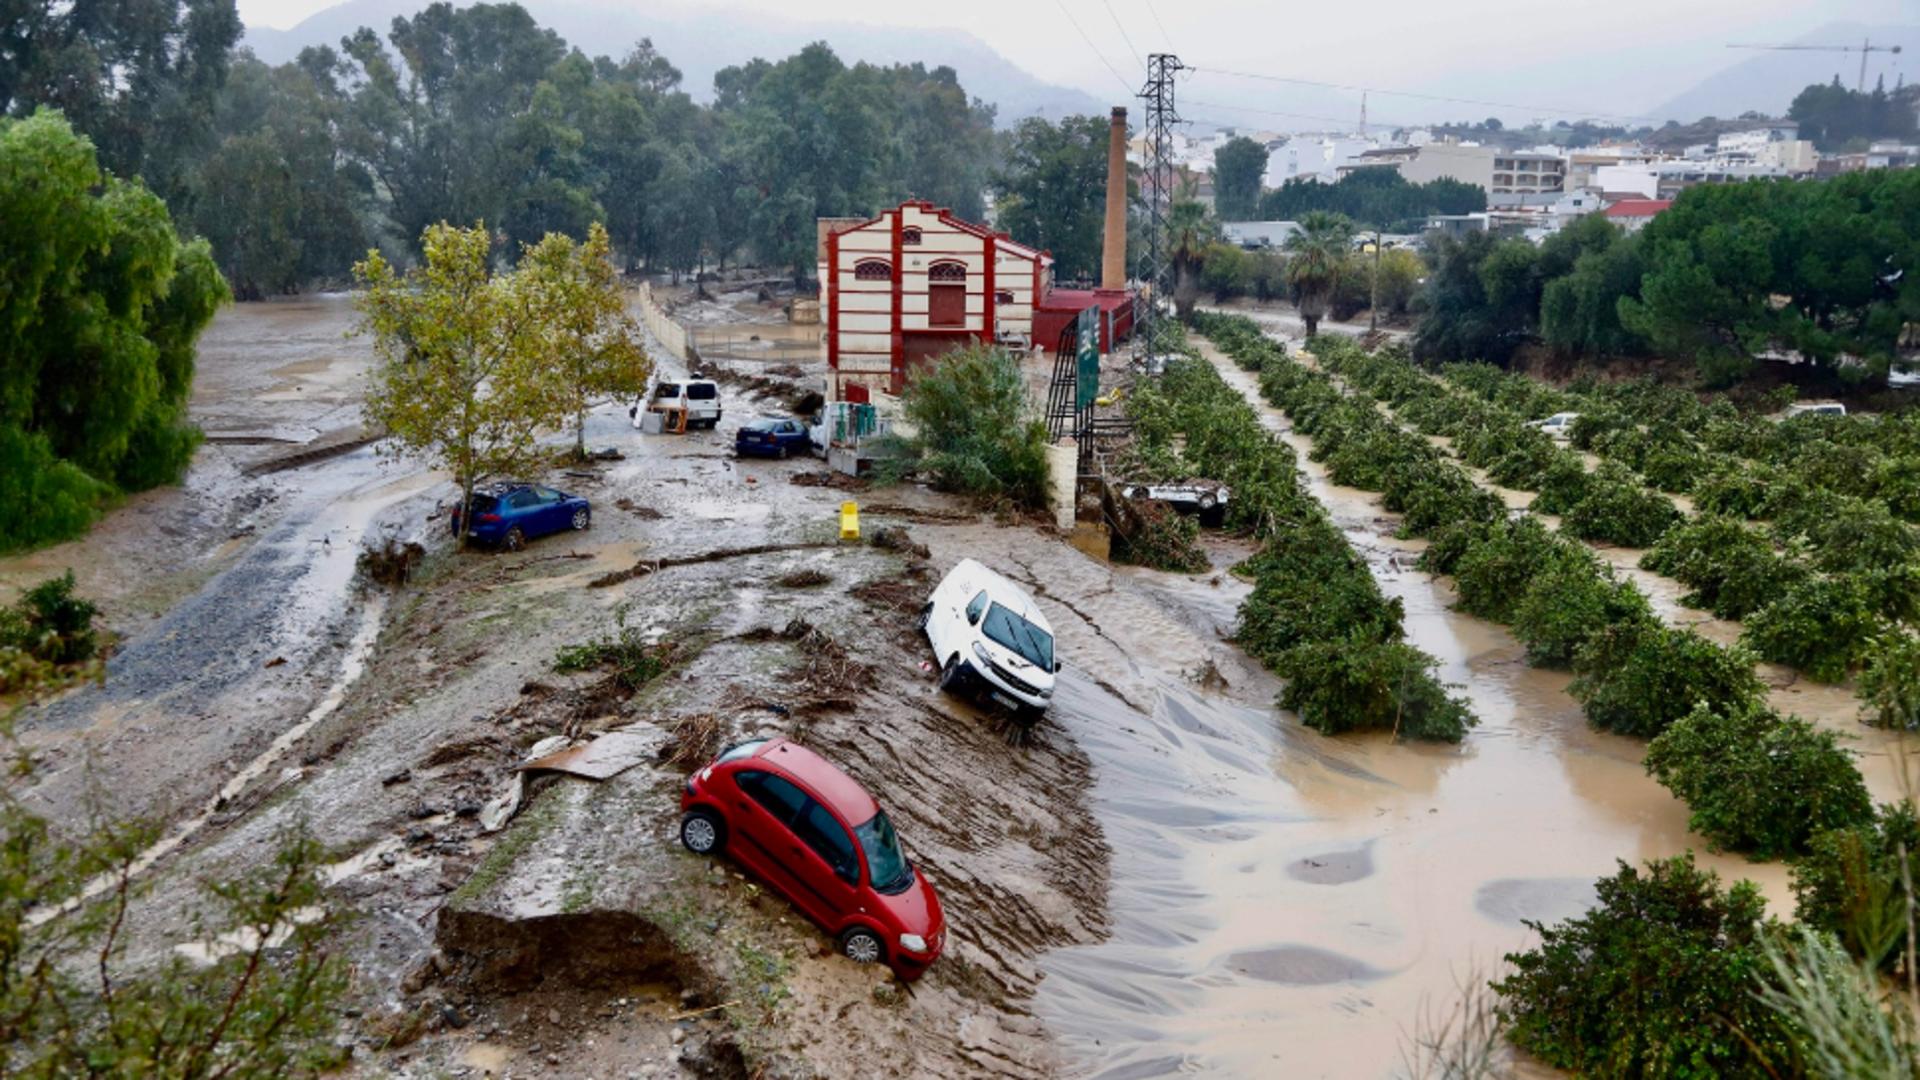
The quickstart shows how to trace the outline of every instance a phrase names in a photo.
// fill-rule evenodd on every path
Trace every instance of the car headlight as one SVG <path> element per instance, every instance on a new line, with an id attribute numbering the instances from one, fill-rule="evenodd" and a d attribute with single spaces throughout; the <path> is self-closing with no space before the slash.
<path id="1" fill-rule="evenodd" d="M 992 659 L 990 654 L 983 644 L 978 641 L 972 642 L 972 650 L 977 658 L 983 663 L 988 664 L 992 664 Z"/>
<path id="2" fill-rule="evenodd" d="M 926 941 L 921 935 L 913 934 L 902 934 L 899 939 L 900 946 L 905 950 L 918 953 L 923 953 L 927 951 Z"/>

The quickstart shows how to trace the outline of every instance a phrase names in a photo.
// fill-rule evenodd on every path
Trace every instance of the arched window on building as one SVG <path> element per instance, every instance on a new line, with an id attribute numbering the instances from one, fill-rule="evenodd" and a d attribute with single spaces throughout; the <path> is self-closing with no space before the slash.
<path id="1" fill-rule="evenodd" d="M 963 327 L 966 321 L 967 271 L 964 264 L 956 261 L 941 261 L 933 264 L 929 269 L 928 318 L 930 327 Z"/>
<path id="2" fill-rule="evenodd" d="M 865 281 L 890 281 L 892 277 L 892 267 L 887 261 L 878 259 L 863 259 L 856 263 L 854 273 L 856 280 Z"/>
<path id="3" fill-rule="evenodd" d="M 922 241 L 922 230 L 918 227 L 903 227 L 901 234 L 901 244 L 906 245 L 920 245 Z"/>

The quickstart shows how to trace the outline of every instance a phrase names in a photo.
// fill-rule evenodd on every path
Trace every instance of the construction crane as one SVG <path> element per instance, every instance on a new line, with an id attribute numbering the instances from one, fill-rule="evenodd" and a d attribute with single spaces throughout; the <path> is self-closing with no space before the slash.
<path id="1" fill-rule="evenodd" d="M 1869 55 L 1874 52 L 1885 52 L 1897 55 L 1903 51 L 1901 45 L 1875 46 L 1866 38 L 1861 46 L 1792 44 L 1777 45 L 1767 44 L 1728 44 L 1728 48 L 1786 51 L 1860 52 L 1860 67 L 1856 91 L 1864 93 L 1864 83 Z"/>

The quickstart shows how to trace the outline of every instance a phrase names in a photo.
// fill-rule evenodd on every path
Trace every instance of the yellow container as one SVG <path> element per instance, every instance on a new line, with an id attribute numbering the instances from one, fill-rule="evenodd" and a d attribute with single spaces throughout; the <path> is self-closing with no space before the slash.
<path id="1" fill-rule="evenodd" d="M 847 501 L 842 504 L 840 512 L 840 539 L 845 540 L 858 540 L 860 536 L 859 513 L 857 503 L 853 501 Z"/>

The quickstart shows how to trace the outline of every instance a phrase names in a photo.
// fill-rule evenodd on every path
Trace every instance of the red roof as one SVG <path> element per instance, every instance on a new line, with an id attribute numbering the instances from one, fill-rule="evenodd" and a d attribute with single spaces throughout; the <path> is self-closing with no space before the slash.
<path id="1" fill-rule="evenodd" d="M 1651 217 L 1672 206 L 1673 199 L 1626 199 L 1609 206 L 1604 213 L 1607 218 Z"/>

